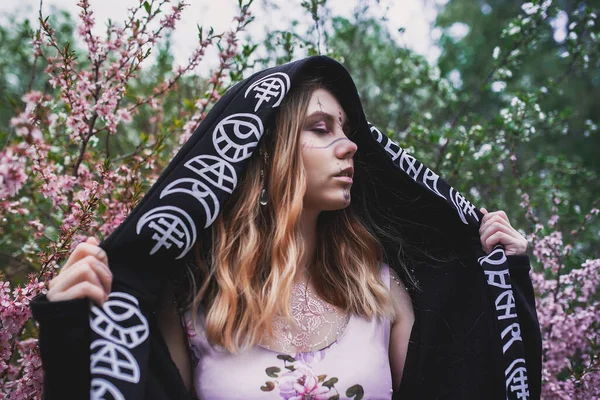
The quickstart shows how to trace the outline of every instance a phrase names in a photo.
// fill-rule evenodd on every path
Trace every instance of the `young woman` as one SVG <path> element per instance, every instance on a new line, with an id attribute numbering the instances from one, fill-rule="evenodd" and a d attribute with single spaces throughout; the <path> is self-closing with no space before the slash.
<path id="1" fill-rule="evenodd" d="M 389 145 L 376 155 L 371 143 L 361 152 L 366 127 L 360 104 L 344 97 L 347 83 L 338 64 L 322 56 L 298 62 L 285 72 L 260 73 L 222 99 L 211 114 L 229 115 L 219 121 L 208 117 L 213 146 L 221 158 L 210 164 L 211 151 L 204 146 L 205 158 L 177 156 L 171 164 L 181 165 L 225 189 L 231 195 L 211 209 L 207 186 L 188 177 L 159 181 L 161 199 L 179 193 L 198 200 L 208 228 L 196 235 L 196 230 L 185 230 L 185 218 L 175 227 L 166 224 L 166 211 L 181 210 L 174 201 L 165 205 L 140 204 L 147 211 L 135 223 L 137 232 L 154 222 L 154 251 L 158 245 L 157 232 L 164 233 L 167 227 L 190 233 L 193 239 L 182 257 L 189 273 L 181 268 L 161 275 L 168 284 L 156 284 L 161 278 L 160 268 L 149 267 L 144 278 L 131 266 L 134 254 L 125 255 L 91 238 L 77 246 L 43 298 L 34 303 L 34 313 L 41 324 L 41 345 L 47 379 L 58 381 L 50 370 L 53 356 L 44 348 L 61 340 L 43 330 L 51 306 L 79 299 L 92 299 L 91 331 L 101 336 L 90 344 L 91 397 L 138 398 L 180 398 L 182 385 L 186 395 L 203 399 L 262 398 L 307 399 L 351 398 L 390 399 L 393 393 L 403 393 L 407 398 L 445 395 L 464 398 L 498 390 L 491 398 L 507 398 L 507 392 L 490 377 L 472 384 L 483 389 L 462 389 L 469 382 L 459 382 L 458 388 L 429 391 L 413 375 L 428 356 L 415 329 L 415 321 L 423 320 L 427 328 L 428 312 L 434 309 L 448 327 L 465 325 L 482 335 L 491 332 L 476 325 L 481 318 L 456 322 L 444 317 L 441 307 L 424 308 L 421 292 L 436 298 L 435 285 L 450 284 L 464 274 L 478 275 L 464 265 L 472 242 L 448 237 L 447 227 L 459 229 L 434 199 L 415 206 L 415 200 L 424 194 L 405 179 L 379 200 L 375 194 L 392 172 L 369 160 L 390 152 Z M 507 256 L 519 256 L 526 251 L 526 241 L 510 224 L 504 213 L 483 210 L 477 233 L 479 251 L 492 252 L 497 244 L 503 245 Z M 160 357 L 172 359 L 178 375 L 167 379 L 160 372 Z M 260 130 L 265 125 L 247 158 L 243 140 Z M 429 181 L 422 175 L 420 179 L 443 199 L 441 180 Z M 148 335 L 161 347 L 135 354 Z M 452 345 L 462 351 L 461 333 L 452 331 Z M 438 294 L 444 304 L 451 304 L 448 293 L 440 290 Z M 475 344 L 471 350 L 483 359 L 487 354 Z M 117 293 L 113 284 L 113 273 L 123 283 Z M 140 281 L 149 280 L 145 290 L 135 290 Z M 447 357 L 438 337 L 439 357 Z M 255 102 L 240 104 L 241 94 Z M 455 278 L 447 275 L 461 264 Z M 129 253 L 145 253 L 129 245 Z M 113 256 L 124 260 L 115 268 Z M 425 331 L 421 336 L 443 335 Z M 270 113 L 261 115 L 261 105 Z M 410 346 L 421 349 L 410 354 Z M 143 301 L 148 292 L 153 300 Z M 433 204 L 434 211 L 422 211 Z M 448 378 L 438 375 L 440 384 Z M 404 193 L 396 191 L 406 185 Z"/>

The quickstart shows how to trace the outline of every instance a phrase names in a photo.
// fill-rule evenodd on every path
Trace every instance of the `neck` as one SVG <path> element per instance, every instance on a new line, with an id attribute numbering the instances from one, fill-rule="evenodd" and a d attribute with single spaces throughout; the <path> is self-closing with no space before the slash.
<path id="1" fill-rule="evenodd" d="M 299 282 L 306 283 L 309 277 L 310 262 L 314 257 L 316 250 L 317 228 L 317 219 L 320 212 L 304 208 L 299 223 L 299 229 L 301 240 L 303 240 L 305 249 L 303 257 L 299 261 L 299 262 L 294 281 Z"/>

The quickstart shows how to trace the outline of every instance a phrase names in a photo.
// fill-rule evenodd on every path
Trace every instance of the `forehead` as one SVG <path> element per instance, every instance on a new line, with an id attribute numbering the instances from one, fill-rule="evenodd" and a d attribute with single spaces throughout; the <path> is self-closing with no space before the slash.
<path id="1" fill-rule="evenodd" d="M 335 97 L 332 93 L 325 89 L 320 88 L 313 91 L 309 104 L 307 115 L 317 111 L 322 111 L 337 117 L 340 112 L 344 120 L 346 119 L 346 115 L 343 109 Z"/>

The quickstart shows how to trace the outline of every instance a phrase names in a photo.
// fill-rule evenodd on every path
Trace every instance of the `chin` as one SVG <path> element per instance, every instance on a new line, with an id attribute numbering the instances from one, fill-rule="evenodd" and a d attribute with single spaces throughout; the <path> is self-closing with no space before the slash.
<path id="1" fill-rule="evenodd" d="M 304 206 L 310 209 L 321 211 L 333 211 L 342 210 L 348 207 L 351 203 L 351 197 L 349 189 L 346 193 L 329 193 L 328 195 L 312 196 L 304 198 Z"/>
<path id="2" fill-rule="evenodd" d="M 324 207 L 323 206 L 323 211 L 333 211 L 342 210 L 346 208 L 350 205 L 351 201 L 350 197 L 346 198 L 335 201 L 331 201 L 326 203 L 324 202 L 328 206 Z"/>

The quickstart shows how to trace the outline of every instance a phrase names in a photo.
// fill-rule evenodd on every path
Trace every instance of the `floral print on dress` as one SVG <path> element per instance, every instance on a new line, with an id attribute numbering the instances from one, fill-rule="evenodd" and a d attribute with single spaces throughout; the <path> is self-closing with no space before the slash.
<path id="1" fill-rule="evenodd" d="M 198 347 L 191 344 L 197 339 L 198 333 L 194 327 L 192 321 L 191 313 L 189 311 L 184 315 L 183 322 L 187 335 L 190 346 L 188 346 L 189 352 L 191 359 L 192 367 L 196 368 L 200 360 L 201 355 Z"/>
<path id="2" fill-rule="evenodd" d="M 317 375 L 310 364 L 310 360 L 322 358 L 324 354 L 320 351 L 313 353 L 304 353 L 298 354 L 295 358 L 289 355 L 281 354 L 277 355 L 277 359 L 283 361 L 283 369 L 277 366 L 268 367 L 265 371 L 268 376 L 275 379 L 266 382 L 261 388 L 262 391 L 269 392 L 275 390 L 279 390 L 280 398 L 286 400 L 333 400 L 340 399 L 340 393 L 335 385 L 339 382 L 337 377 L 329 377 L 325 374 Z M 345 393 L 346 396 L 355 400 L 361 400 L 364 395 L 364 391 L 361 385 L 356 384 L 347 389 Z"/>

